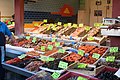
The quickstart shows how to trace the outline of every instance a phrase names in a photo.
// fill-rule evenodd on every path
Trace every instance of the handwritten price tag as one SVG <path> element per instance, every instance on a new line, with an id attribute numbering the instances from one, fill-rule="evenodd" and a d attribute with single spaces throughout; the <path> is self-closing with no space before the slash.
<path id="1" fill-rule="evenodd" d="M 118 47 L 111 47 L 110 50 L 111 53 L 116 52 L 118 52 Z"/>
<path id="2" fill-rule="evenodd" d="M 107 56 L 106 59 L 107 62 L 114 62 L 115 60 L 115 56 Z"/>
<path id="3" fill-rule="evenodd" d="M 61 46 L 60 45 L 60 42 L 56 42 L 55 45 L 57 47 Z"/>
<path id="4" fill-rule="evenodd" d="M 80 76 L 76 79 L 79 80 L 88 80 L 88 79 Z"/>
<path id="5" fill-rule="evenodd" d="M 73 24 L 72 27 L 77 28 L 78 27 L 77 24 Z"/>
<path id="6" fill-rule="evenodd" d="M 45 51 L 45 46 L 41 46 L 41 51 Z"/>
<path id="7" fill-rule="evenodd" d="M 89 25 L 88 27 L 87 25 L 85 28 L 86 31 L 89 31 L 90 29 Z"/>
<path id="8" fill-rule="evenodd" d="M 67 69 L 68 67 L 68 63 L 61 61 L 60 60 L 58 67 L 63 69 Z"/>
<path id="9" fill-rule="evenodd" d="M 84 25 L 83 24 L 79 24 L 79 27 L 83 27 Z"/>
<path id="10" fill-rule="evenodd" d="M 87 64 L 81 63 L 79 63 L 78 66 L 78 68 L 86 68 L 87 66 Z"/>
<path id="11" fill-rule="evenodd" d="M 91 41 L 94 40 L 94 37 L 90 36 L 86 39 Z"/>
<path id="12" fill-rule="evenodd" d="M 51 75 L 54 79 L 55 79 L 59 78 L 60 74 L 61 73 L 55 72 Z"/>
<path id="13" fill-rule="evenodd" d="M 62 25 L 62 22 L 59 22 L 56 24 L 61 25 Z"/>
<path id="14" fill-rule="evenodd" d="M 30 36 L 26 36 L 26 39 L 29 40 L 30 38 Z"/>
<path id="15" fill-rule="evenodd" d="M 65 50 L 64 49 L 60 49 L 59 48 L 58 53 L 65 53 Z"/>
<path id="16" fill-rule="evenodd" d="M 99 59 L 100 55 L 101 54 L 93 53 L 92 57 L 98 59 Z"/>
<path id="17" fill-rule="evenodd" d="M 56 38 L 52 38 L 52 42 L 55 42 L 57 39 Z"/>
<path id="18" fill-rule="evenodd" d="M 68 27 L 68 24 L 65 24 L 62 26 L 67 27 Z"/>
<path id="19" fill-rule="evenodd" d="M 54 49 L 53 48 L 53 46 L 52 45 L 48 45 L 47 49 L 48 48 L 50 50 Z"/>
<path id="20" fill-rule="evenodd" d="M 68 26 L 71 26 L 72 24 L 73 23 L 68 23 Z"/>
<path id="21" fill-rule="evenodd" d="M 47 57 L 49 56 L 44 56 L 42 55 L 39 59 L 43 61 L 48 61 L 46 62 L 53 61 L 55 60 L 55 58 Z"/>
<path id="22" fill-rule="evenodd" d="M 84 51 L 83 50 L 79 50 L 78 53 L 79 55 L 84 56 Z"/>
<path id="23" fill-rule="evenodd" d="M 37 39 L 35 36 L 32 40 L 33 43 L 35 43 Z"/>
<path id="24" fill-rule="evenodd" d="M 22 59 L 26 57 L 28 55 L 25 54 L 23 54 L 17 57 L 20 59 Z"/>
<path id="25" fill-rule="evenodd" d="M 44 19 L 43 22 L 47 23 L 47 19 Z"/>

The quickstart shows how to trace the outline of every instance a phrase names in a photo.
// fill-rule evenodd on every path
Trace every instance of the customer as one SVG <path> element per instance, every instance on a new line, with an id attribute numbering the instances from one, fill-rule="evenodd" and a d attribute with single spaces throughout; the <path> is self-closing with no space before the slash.
<path id="1" fill-rule="evenodd" d="M 4 80 L 5 72 L 3 68 L 1 63 L 4 61 L 4 57 L 5 53 L 4 55 L 5 51 L 5 46 L 6 40 L 5 35 L 7 35 L 14 43 L 15 40 L 13 36 L 12 35 L 12 34 L 6 25 L 6 24 L 0 21 L 0 80 Z M 2 53 L 2 51 L 3 51 L 3 52 Z"/>

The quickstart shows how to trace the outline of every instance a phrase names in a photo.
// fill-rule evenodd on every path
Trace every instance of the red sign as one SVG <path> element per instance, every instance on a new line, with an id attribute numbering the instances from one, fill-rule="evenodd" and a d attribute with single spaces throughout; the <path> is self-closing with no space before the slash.
<path id="1" fill-rule="evenodd" d="M 73 16 L 74 13 L 73 8 L 72 6 L 65 4 L 62 8 L 61 7 L 59 12 L 53 12 L 50 14 L 60 14 L 61 16 L 65 16 L 70 17 L 68 16 Z"/>

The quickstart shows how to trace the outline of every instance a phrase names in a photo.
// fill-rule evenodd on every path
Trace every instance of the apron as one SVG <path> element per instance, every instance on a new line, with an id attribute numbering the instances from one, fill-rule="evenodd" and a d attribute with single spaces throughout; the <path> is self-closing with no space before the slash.
<path id="1" fill-rule="evenodd" d="M 4 61 L 5 53 L 5 45 L 6 41 L 4 33 L 0 32 L 0 79 L 2 80 L 5 76 L 5 72 L 4 68 L 3 68 L 1 63 Z"/>
<path id="2" fill-rule="evenodd" d="M 6 39 L 4 33 L 0 32 L 0 54 L 1 54 L 0 58 L 0 62 L 3 62 L 4 61 L 5 53 L 5 49 Z"/>

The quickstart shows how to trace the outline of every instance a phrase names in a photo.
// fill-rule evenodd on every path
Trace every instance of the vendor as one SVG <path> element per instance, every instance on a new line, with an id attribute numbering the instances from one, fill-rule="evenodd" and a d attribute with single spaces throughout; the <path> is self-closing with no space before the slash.
<path id="1" fill-rule="evenodd" d="M 4 60 L 5 50 L 5 46 L 6 40 L 5 35 L 7 35 L 11 40 L 12 41 L 14 42 L 15 40 L 13 36 L 12 35 L 12 34 L 6 25 L 6 24 L 0 21 L 0 80 L 4 80 L 5 72 L 3 68 L 2 69 L 2 64 L 1 64 Z"/>

